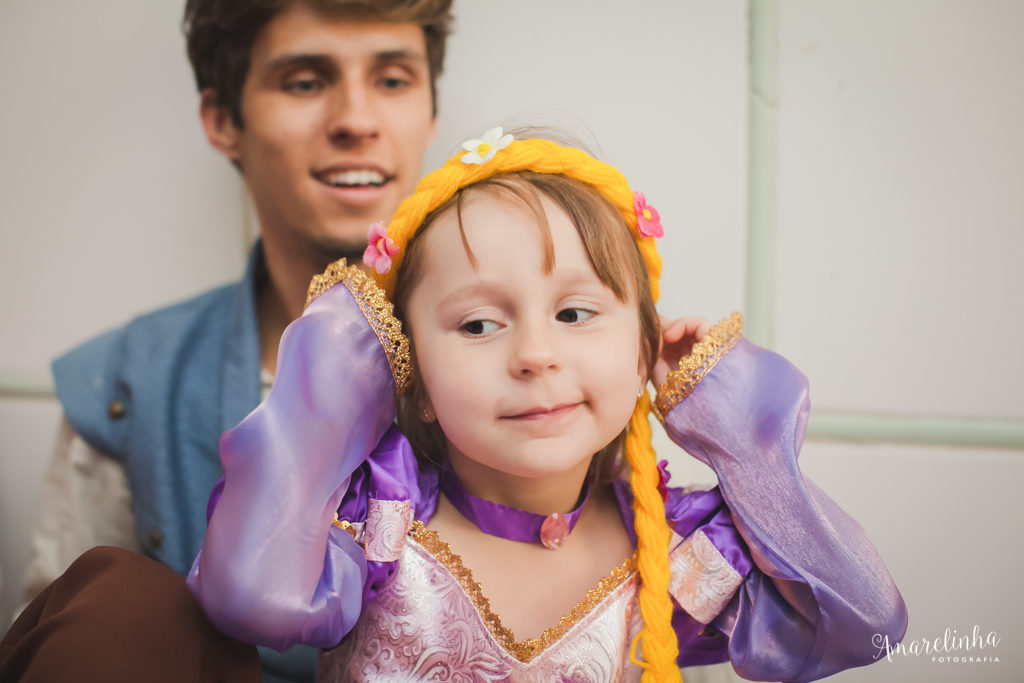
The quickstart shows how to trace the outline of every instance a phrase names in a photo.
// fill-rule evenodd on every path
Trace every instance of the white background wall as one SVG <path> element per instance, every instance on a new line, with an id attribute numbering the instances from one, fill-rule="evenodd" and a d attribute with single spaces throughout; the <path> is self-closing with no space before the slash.
<path id="1" fill-rule="evenodd" d="M 793 360 L 810 376 L 816 413 L 802 459 L 805 470 L 866 527 L 888 563 L 910 606 L 909 639 L 941 637 L 945 629 L 998 631 L 1000 663 L 954 664 L 908 655 L 835 677 L 845 681 L 1015 681 L 1024 677 L 1024 591 L 1019 587 L 1024 561 L 1016 525 L 1024 516 L 1017 490 L 1024 479 L 1024 413 L 1020 255 L 1024 249 L 1024 41 L 1024 6 L 1021 2 L 784 0 L 777 5 L 777 101 L 766 102 L 775 157 L 765 166 L 749 164 L 748 29 L 766 29 L 742 1 L 456 0 L 457 23 L 441 88 L 441 126 L 426 167 L 435 167 L 467 138 L 497 123 L 554 122 L 597 141 L 600 154 L 617 165 L 660 211 L 666 226 L 663 311 L 717 318 L 745 307 L 745 288 L 755 268 L 746 261 L 748 186 L 770 189 L 775 211 L 755 208 L 754 225 L 771 225 L 769 244 L 751 259 L 770 268 L 753 282 L 768 295 L 751 314 L 768 321 L 752 333 Z M 178 26 L 182 3 L 38 0 L 0 6 L 0 320 L 0 566 L 4 576 L 0 624 L 9 620 L 60 409 L 47 395 L 49 359 L 91 335 L 144 311 L 239 276 L 252 229 L 234 170 L 205 146 L 196 115 L 197 104 Z M 675 457 L 676 479 L 707 479 L 708 471 Z M 998 432 L 1004 448 L 978 447 Z M 900 443 L 876 443 L 884 432 Z"/>

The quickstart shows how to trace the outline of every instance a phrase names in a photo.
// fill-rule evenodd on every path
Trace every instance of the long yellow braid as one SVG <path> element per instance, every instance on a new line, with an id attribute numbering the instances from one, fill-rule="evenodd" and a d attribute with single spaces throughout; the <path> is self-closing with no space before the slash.
<path id="1" fill-rule="evenodd" d="M 647 664 L 642 679 L 644 683 L 683 680 L 676 662 L 678 647 L 676 635 L 671 625 L 673 608 L 668 591 L 670 576 L 668 553 L 671 534 L 666 521 L 664 502 L 657 487 L 660 475 L 656 463 L 656 454 L 651 444 L 650 413 L 650 399 L 645 389 L 638 402 L 630 419 L 624 451 L 631 470 L 630 481 L 634 499 L 634 526 L 637 537 L 637 562 L 642 581 L 642 585 L 638 598 L 645 626 L 631 647 L 636 648 L 638 642 L 642 642 L 643 657 Z M 631 653 L 631 659 L 640 665 L 635 653 Z"/>
<path id="2" fill-rule="evenodd" d="M 662 263 L 653 238 L 639 234 L 633 194 L 623 174 L 613 166 L 595 159 L 575 148 L 564 147 L 547 139 L 514 140 L 484 163 L 464 163 L 461 153 L 451 158 L 439 169 L 423 178 L 412 195 L 402 202 L 387 229 L 388 237 L 401 249 L 394 255 L 390 271 L 375 276 L 389 298 L 393 296 L 396 272 L 401 265 L 406 246 L 429 213 L 442 205 L 460 189 L 497 174 L 521 171 L 568 176 L 594 187 L 619 211 L 633 235 L 648 271 L 652 298 L 657 301 Z M 636 558 L 641 580 L 638 599 L 645 626 L 631 646 L 632 659 L 644 668 L 643 679 L 645 683 L 682 680 L 676 661 L 679 646 L 671 622 L 673 607 L 668 591 L 669 580 L 668 547 L 671 535 L 665 517 L 664 503 L 657 488 L 659 477 L 649 424 L 650 400 L 645 392 L 638 401 L 629 423 L 624 452 L 631 468 L 631 486 L 634 497 L 635 528 L 638 541 Z M 639 651 L 642 642 L 642 662 L 633 650 Z"/>

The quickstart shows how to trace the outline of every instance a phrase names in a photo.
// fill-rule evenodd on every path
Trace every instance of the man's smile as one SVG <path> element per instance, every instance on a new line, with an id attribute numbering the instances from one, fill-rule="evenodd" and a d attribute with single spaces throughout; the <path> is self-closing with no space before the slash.
<path id="1" fill-rule="evenodd" d="M 313 177 L 320 182 L 332 187 L 382 187 L 394 179 L 394 175 L 389 175 L 381 169 L 374 167 L 333 167 L 326 169 L 312 172 Z"/>

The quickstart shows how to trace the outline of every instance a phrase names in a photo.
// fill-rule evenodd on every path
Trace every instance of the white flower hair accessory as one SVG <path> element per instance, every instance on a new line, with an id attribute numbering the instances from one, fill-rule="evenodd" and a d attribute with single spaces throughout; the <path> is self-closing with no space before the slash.
<path id="1" fill-rule="evenodd" d="M 514 139 L 512 134 L 503 135 L 502 127 L 496 127 L 486 132 L 480 139 L 471 139 L 462 143 L 462 148 L 468 152 L 459 159 L 464 163 L 469 164 L 483 164 L 490 160 L 500 150 L 508 146 Z"/>

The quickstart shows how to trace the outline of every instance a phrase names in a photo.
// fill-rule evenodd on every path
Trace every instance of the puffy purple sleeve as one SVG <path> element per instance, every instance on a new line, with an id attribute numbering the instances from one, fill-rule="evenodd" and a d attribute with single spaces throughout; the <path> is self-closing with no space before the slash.
<path id="1" fill-rule="evenodd" d="M 719 480 L 719 490 L 743 543 L 726 543 L 709 536 L 726 556 L 748 554 L 754 565 L 748 572 L 739 559 L 731 559 L 742 578 L 725 608 L 709 623 L 729 637 L 728 655 L 739 675 L 752 680 L 810 681 L 874 661 L 873 637 L 883 633 L 892 643 L 901 639 L 906 630 L 907 612 L 902 598 L 882 560 L 860 525 L 801 473 L 797 461 L 809 410 L 807 379 L 781 356 L 753 345 L 720 323 L 660 389 L 657 404 L 671 439 L 714 470 Z"/>
<path id="2" fill-rule="evenodd" d="M 359 617 L 367 568 L 365 551 L 348 532 L 331 525 L 354 472 L 376 447 L 394 450 L 404 441 L 393 427 L 397 375 L 393 373 L 397 343 L 380 324 L 380 313 L 359 285 L 358 272 L 350 271 L 351 279 L 320 294 L 286 330 L 281 340 L 275 383 L 266 400 L 220 440 L 220 455 L 225 473 L 218 499 L 216 491 L 203 545 L 186 581 L 213 623 L 225 633 L 245 641 L 283 650 L 298 642 L 324 648 L 336 645 Z"/>

